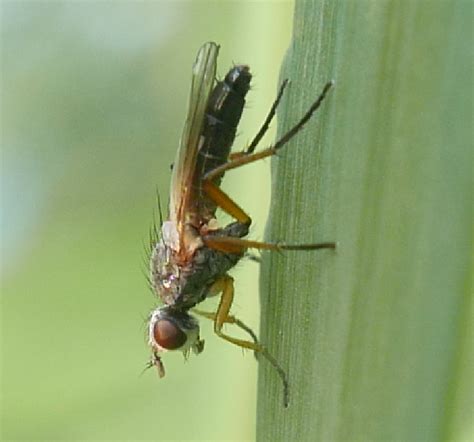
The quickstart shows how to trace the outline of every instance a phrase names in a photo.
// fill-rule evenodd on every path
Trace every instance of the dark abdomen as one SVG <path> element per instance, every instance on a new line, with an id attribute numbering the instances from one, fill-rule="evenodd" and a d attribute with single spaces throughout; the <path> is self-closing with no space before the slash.
<path id="1" fill-rule="evenodd" d="M 236 133 L 237 127 L 240 120 L 245 103 L 245 98 L 250 86 L 251 76 L 248 65 L 237 65 L 230 70 L 223 81 L 218 82 L 214 88 L 209 99 L 202 132 L 204 142 L 199 151 L 196 167 L 197 174 L 201 178 L 208 172 L 222 164 L 227 162 Z M 211 214 L 215 212 L 215 206 L 205 195 L 201 195 L 201 210 Z M 218 178 L 213 181 L 219 185 L 222 178 Z"/>
<path id="2" fill-rule="evenodd" d="M 200 156 L 203 160 L 203 174 L 204 174 L 227 161 L 235 136 L 238 124 L 240 120 L 245 103 L 245 97 L 249 89 L 251 77 L 248 66 L 242 65 L 238 65 L 231 69 L 223 81 L 217 83 L 211 94 L 209 100 L 202 134 L 205 139 L 204 144 L 200 150 Z"/>

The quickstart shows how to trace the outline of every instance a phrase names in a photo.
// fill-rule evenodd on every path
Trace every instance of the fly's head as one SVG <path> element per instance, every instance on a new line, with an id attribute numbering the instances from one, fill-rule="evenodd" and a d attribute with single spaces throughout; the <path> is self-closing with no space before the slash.
<path id="1" fill-rule="evenodd" d="M 164 306 L 153 311 L 150 316 L 148 328 L 149 339 L 149 344 L 152 350 L 152 357 L 148 365 L 150 367 L 155 365 L 161 378 L 165 375 L 164 366 L 161 359 L 160 354 L 167 351 L 174 350 L 181 350 L 186 358 L 191 350 L 197 355 L 204 349 L 204 341 L 199 338 L 199 325 L 197 319 L 185 311 L 180 311 L 168 306 Z"/>
<path id="2" fill-rule="evenodd" d="M 181 350 L 186 357 L 191 350 L 197 354 L 203 350 L 204 342 L 199 336 L 199 325 L 197 319 L 189 314 L 188 310 L 195 302 L 188 305 L 184 302 L 182 294 L 183 286 L 182 269 L 183 265 L 176 261 L 176 252 L 179 248 L 179 237 L 175 223 L 166 220 L 161 227 L 161 239 L 154 245 L 150 262 L 151 281 L 154 290 L 161 299 L 165 305 L 154 310 L 149 317 L 148 332 L 148 341 L 152 351 L 152 357 L 148 365 L 157 367 L 160 377 L 163 377 L 165 373 L 160 354 L 172 350 Z"/>

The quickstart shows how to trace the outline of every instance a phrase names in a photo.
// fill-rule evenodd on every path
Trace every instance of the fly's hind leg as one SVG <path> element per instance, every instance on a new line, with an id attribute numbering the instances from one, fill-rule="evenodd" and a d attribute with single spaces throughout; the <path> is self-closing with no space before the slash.
<path id="1" fill-rule="evenodd" d="M 269 112 L 265 120 L 257 134 L 254 138 L 250 144 L 244 151 L 231 154 L 229 157 L 230 160 L 238 159 L 240 157 L 247 155 L 252 154 L 260 141 L 269 128 L 271 122 L 276 114 L 276 110 L 282 98 L 285 89 L 288 84 L 288 79 L 285 79 L 281 85 L 278 92 L 277 96 L 271 107 Z"/>
<path id="2" fill-rule="evenodd" d="M 225 275 L 215 282 L 212 288 L 213 291 L 218 290 L 222 292 L 218 308 L 214 317 L 214 331 L 218 336 L 227 341 L 242 348 L 253 350 L 263 356 L 274 368 L 278 373 L 281 379 L 283 386 L 283 394 L 284 406 L 287 407 L 289 402 L 289 387 L 288 378 L 286 373 L 273 356 L 269 353 L 267 349 L 257 342 L 252 342 L 245 340 L 232 337 L 223 332 L 223 325 L 228 321 L 230 309 L 234 298 L 234 291 L 233 278 L 227 275 Z"/>
<path id="3" fill-rule="evenodd" d="M 325 84 L 325 85 L 320 95 L 298 122 L 281 137 L 274 145 L 256 153 L 244 151 L 244 154 L 239 154 L 234 158 L 230 158 L 229 161 L 215 168 L 207 173 L 204 177 L 205 179 L 212 180 L 223 175 L 226 171 L 237 168 L 242 166 L 276 154 L 278 150 L 294 137 L 304 126 L 320 106 L 334 82 L 330 81 Z M 262 127 L 262 129 L 265 127 L 265 123 Z"/>
<path id="4" fill-rule="evenodd" d="M 332 80 L 326 84 L 321 93 L 317 99 L 299 121 L 278 140 L 274 145 L 259 152 L 253 153 L 255 148 L 262 137 L 267 130 L 269 125 L 275 114 L 276 109 L 280 101 L 288 82 L 286 79 L 280 88 L 279 93 L 265 121 L 260 130 L 248 148 L 243 152 L 231 156 L 227 162 L 213 169 L 205 174 L 202 181 L 202 187 L 206 194 L 223 210 L 236 219 L 240 223 L 250 226 L 251 222 L 250 216 L 243 211 L 234 201 L 213 182 L 216 178 L 220 177 L 228 170 L 234 169 L 239 167 L 273 155 L 301 130 L 302 128 L 320 106 L 333 84 Z"/>

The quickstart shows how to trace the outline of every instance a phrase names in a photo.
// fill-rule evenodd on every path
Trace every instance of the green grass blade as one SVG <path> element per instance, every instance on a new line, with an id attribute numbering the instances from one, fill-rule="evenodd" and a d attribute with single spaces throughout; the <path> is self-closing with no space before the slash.
<path id="1" fill-rule="evenodd" d="M 316 116 L 273 162 L 272 206 L 266 233 L 268 239 L 295 243 L 337 240 L 338 251 L 290 252 L 265 256 L 262 266 L 262 340 L 290 374 L 291 400 L 289 409 L 282 408 L 281 386 L 276 374 L 265 362 L 260 365 L 257 432 L 258 440 L 449 440 L 469 437 L 472 414 L 472 234 L 472 4 L 466 1 L 315 1 L 296 2 L 293 37 L 281 75 L 292 80 L 278 114 L 280 135 L 290 128 L 311 104 L 327 80 L 334 79 L 336 84 Z"/>

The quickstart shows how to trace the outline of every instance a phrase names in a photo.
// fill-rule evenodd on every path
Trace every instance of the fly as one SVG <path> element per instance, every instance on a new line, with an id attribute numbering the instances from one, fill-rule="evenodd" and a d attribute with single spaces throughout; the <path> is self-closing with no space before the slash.
<path id="1" fill-rule="evenodd" d="M 181 350 L 186 357 L 191 350 L 198 355 L 204 349 L 204 341 L 200 338 L 198 321 L 190 312 L 214 322 L 214 332 L 223 339 L 242 348 L 249 349 L 266 359 L 276 370 L 283 384 L 283 401 L 286 408 L 289 402 L 289 384 L 286 372 L 246 324 L 230 314 L 234 293 L 234 280 L 228 273 L 243 257 L 248 249 L 269 250 L 302 250 L 335 249 L 335 242 L 297 245 L 261 242 L 245 239 L 252 221 L 249 215 L 219 187 L 225 172 L 273 155 L 301 129 L 319 107 L 333 83 L 328 81 L 317 99 L 298 122 L 271 147 L 255 152 L 256 147 L 270 125 L 288 82 L 284 81 L 264 123 L 252 142 L 244 151 L 231 154 L 231 149 L 252 77 L 248 65 L 237 65 L 231 68 L 222 81 L 216 81 L 216 69 L 219 46 L 213 42 L 207 42 L 199 49 L 192 73 L 192 82 L 187 119 L 172 171 L 171 188 L 167 220 L 161 220 L 161 235 L 152 241 L 150 259 L 150 281 L 152 288 L 164 305 L 152 311 L 149 318 L 148 339 L 153 354 L 148 366 L 156 366 L 161 378 L 165 373 L 160 354 L 169 350 Z M 215 312 L 199 311 L 194 307 L 207 298 L 220 294 L 220 302 Z M 223 331 L 224 324 L 233 324 L 246 332 L 252 339 L 246 340 L 233 337 Z M 219 226 L 216 217 L 217 207 L 229 214 L 235 221 L 223 227 Z"/>

